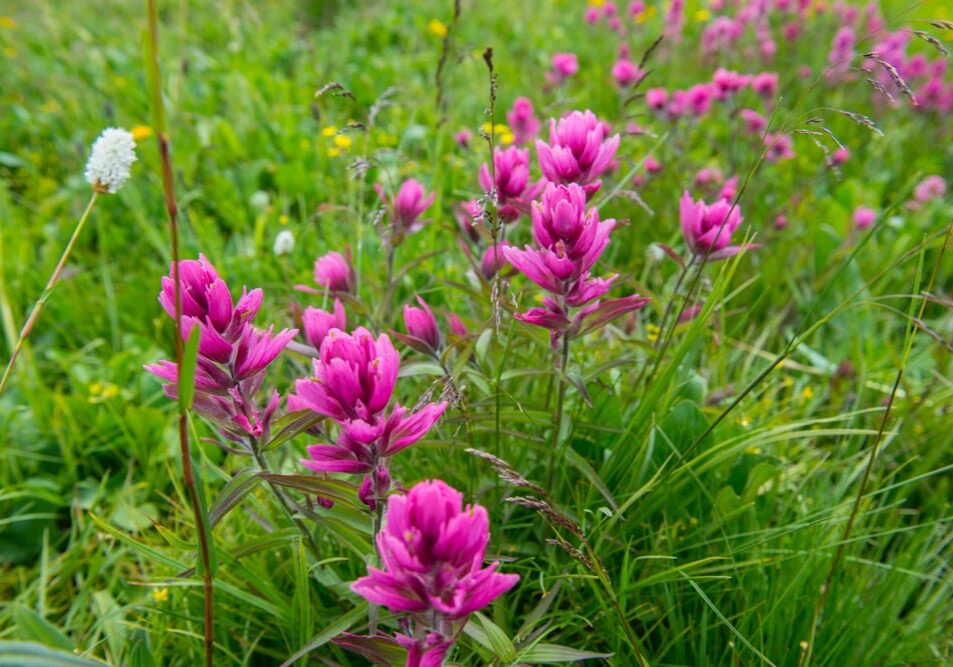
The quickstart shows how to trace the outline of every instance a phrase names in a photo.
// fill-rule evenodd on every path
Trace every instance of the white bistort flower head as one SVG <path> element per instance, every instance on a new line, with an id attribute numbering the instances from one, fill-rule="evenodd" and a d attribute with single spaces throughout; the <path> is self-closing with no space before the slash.
<path id="1" fill-rule="evenodd" d="M 116 128 L 106 128 L 93 144 L 85 172 L 85 177 L 88 183 L 95 189 L 102 192 L 116 193 L 129 177 L 132 163 L 136 161 L 135 142 L 132 134 L 124 129 Z"/>
<path id="2" fill-rule="evenodd" d="M 288 254 L 293 250 L 295 242 L 294 236 L 290 230 L 282 230 L 276 236 L 273 250 L 276 255 L 284 255 Z"/>

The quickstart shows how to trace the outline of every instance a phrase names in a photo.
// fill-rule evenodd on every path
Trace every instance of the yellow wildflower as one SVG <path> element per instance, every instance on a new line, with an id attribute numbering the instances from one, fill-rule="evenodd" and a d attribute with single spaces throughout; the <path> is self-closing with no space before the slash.
<path id="1" fill-rule="evenodd" d="M 150 137 L 153 135 L 153 130 L 150 126 L 144 125 L 137 125 L 132 128 L 131 132 L 135 141 L 140 141 Z"/>
<path id="2" fill-rule="evenodd" d="M 588 0 L 588 4 L 593 7 L 602 7 L 604 4 L 604 0 Z"/>
<path id="3" fill-rule="evenodd" d="M 165 587 L 153 589 L 152 594 L 153 599 L 156 603 L 160 603 L 164 602 L 168 600 L 169 594 L 168 588 Z"/>
<path id="4" fill-rule="evenodd" d="M 334 144 L 338 147 L 344 149 L 349 148 L 352 144 L 352 140 L 349 136 L 343 135 L 337 135 L 334 139 Z"/>
<path id="5" fill-rule="evenodd" d="M 500 137 L 500 143 L 505 145 L 509 145 L 513 143 L 514 139 L 514 135 L 509 132 L 504 132 Z"/>
<path id="6" fill-rule="evenodd" d="M 279 224 L 284 225 L 285 225 L 289 222 L 289 217 L 285 214 L 281 214 L 278 219 Z"/>
<path id="7" fill-rule="evenodd" d="M 322 128 L 321 132 L 322 136 L 326 137 L 330 137 L 334 136 L 337 132 L 337 128 L 334 126 L 327 126 Z"/>
<path id="8" fill-rule="evenodd" d="M 16 27 L 16 22 L 14 18 L 10 16 L 0 16 L 0 28 L 9 29 Z"/>
<path id="9" fill-rule="evenodd" d="M 703 22 L 707 21 L 711 18 L 711 14 L 709 10 L 702 8 L 695 12 L 694 19 L 699 22 Z"/>
<path id="10" fill-rule="evenodd" d="M 338 157 L 341 153 L 341 149 L 338 148 L 334 146 L 333 146 L 329 148 L 328 147 L 327 154 L 329 157 Z"/>
<path id="11" fill-rule="evenodd" d="M 814 393 L 811 387 L 808 386 L 803 389 L 801 394 L 804 399 L 808 400 L 814 397 Z"/>
<path id="12" fill-rule="evenodd" d="M 439 37 L 445 37 L 448 33 L 448 28 L 444 23 L 437 19 L 431 19 L 428 24 L 427 28 L 430 33 L 435 35 Z"/>

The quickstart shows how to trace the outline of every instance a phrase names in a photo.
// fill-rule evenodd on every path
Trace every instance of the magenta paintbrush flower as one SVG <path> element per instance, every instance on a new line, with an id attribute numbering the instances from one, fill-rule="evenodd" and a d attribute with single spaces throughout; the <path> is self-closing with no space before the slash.
<path id="1" fill-rule="evenodd" d="M 517 584 L 519 575 L 497 573 L 498 563 L 482 567 L 490 536 L 487 512 L 480 504 L 463 507 L 463 495 L 440 480 L 417 483 L 406 495 L 393 495 L 388 500 L 385 526 L 376 538 L 383 569 L 368 567 L 368 575 L 354 582 L 352 589 L 370 602 L 388 607 L 391 611 L 431 616 L 435 614 L 448 621 L 457 621 L 483 608 Z"/>
<path id="2" fill-rule="evenodd" d="M 549 76 L 553 83 L 560 83 L 573 76 L 578 72 L 578 63 L 577 56 L 573 53 L 557 53 L 552 56 L 552 70 Z"/>
<path id="3" fill-rule="evenodd" d="M 500 241 L 497 245 L 488 245 L 481 258 L 481 271 L 483 275 L 487 280 L 491 280 L 501 268 L 505 265 L 506 261 L 503 250 L 509 245 L 506 241 Z"/>
<path id="4" fill-rule="evenodd" d="M 375 184 L 375 189 L 382 201 L 388 209 L 394 242 L 399 242 L 405 236 L 417 231 L 426 225 L 428 221 L 420 219 L 423 212 L 432 205 L 435 199 L 435 193 L 427 194 L 420 182 L 412 178 L 403 182 L 395 196 L 390 201 L 379 184 Z"/>
<path id="5" fill-rule="evenodd" d="M 540 122 L 535 114 L 532 103 L 527 97 L 519 97 L 514 101 L 512 109 L 507 114 L 507 121 L 514 136 L 514 143 L 518 145 L 523 145 L 535 138 L 540 128 Z"/>
<path id="6" fill-rule="evenodd" d="M 335 298 L 332 312 L 325 311 L 314 307 L 307 307 L 302 315 L 302 321 L 305 337 L 310 345 L 316 349 L 320 349 L 321 344 L 331 329 L 346 330 L 346 314 L 344 308 L 339 299 Z"/>
<path id="7" fill-rule="evenodd" d="M 865 229 L 871 226 L 875 222 L 877 214 L 873 209 L 859 205 L 853 212 L 853 223 L 860 229 Z"/>
<path id="8" fill-rule="evenodd" d="M 333 292 L 353 292 L 353 272 L 347 259 L 339 253 L 332 251 L 317 259 L 314 266 L 314 277 L 317 284 Z"/>
<path id="9" fill-rule="evenodd" d="M 399 368 L 399 356 L 387 335 L 382 334 L 375 340 L 369 331 L 359 326 L 351 335 L 337 329 L 331 329 L 322 342 L 318 357 L 313 364 L 313 378 L 297 380 L 295 386 L 298 397 L 307 403 L 313 411 L 340 422 L 355 420 L 371 422 L 385 409 L 391 398 Z"/>
<path id="10" fill-rule="evenodd" d="M 761 97 L 769 100 L 777 94 L 779 77 L 777 73 L 769 72 L 762 72 L 751 77 L 750 82 L 751 88 Z"/>
<path id="11" fill-rule="evenodd" d="M 503 222 L 513 222 L 529 210 L 531 200 L 539 193 L 543 186 L 543 182 L 530 184 L 530 170 L 529 151 L 514 146 L 503 150 L 495 147 L 493 155 L 493 163 L 494 167 L 492 177 L 487 164 L 480 165 L 479 182 L 485 193 L 495 189 L 498 204 L 498 215 Z"/>
<path id="12" fill-rule="evenodd" d="M 378 467 L 385 458 L 392 456 L 420 440 L 439 419 L 445 410 L 446 403 L 429 403 L 413 414 L 399 404 L 395 405 L 388 417 L 381 417 L 370 422 L 359 420 L 343 423 L 335 444 L 314 444 L 307 447 L 309 458 L 301 460 L 302 465 L 314 471 L 332 473 L 366 474 Z M 306 399 L 302 398 L 306 406 L 310 407 Z"/>
<path id="13" fill-rule="evenodd" d="M 403 340 L 415 349 L 426 354 L 436 355 L 441 347 L 441 336 L 439 327 L 432 311 L 422 298 L 418 295 L 417 300 L 420 307 L 404 305 L 403 312 L 403 319 L 408 336 Z"/>
<path id="14" fill-rule="evenodd" d="M 295 290 L 321 295 L 327 292 L 338 293 L 352 293 L 354 288 L 354 273 L 347 258 L 335 251 L 331 251 L 315 260 L 314 269 L 314 281 L 324 290 L 318 290 L 305 285 L 295 285 Z"/>
<path id="15" fill-rule="evenodd" d="M 540 201 L 533 204 L 532 217 L 535 245 L 522 248 L 506 247 L 503 252 L 508 261 L 528 278 L 551 294 L 543 299 L 543 307 L 516 314 L 516 319 L 551 330 L 554 345 L 563 334 L 572 336 L 592 329 L 584 321 L 600 307 L 599 302 L 591 303 L 606 293 L 617 276 L 603 278 L 591 277 L 590 271 L 608 244 L 610 233 L 615 224 L 614 220 L 600 221 L 596 208 L 586 209 L 586 192 L 581 186 L 548 184 Z M 632 310 L 644 306 L 644 301 L 630 300 L 625 302 Z M 620 310 L 606 320 L 599 319 L 606 311 L 595 317 L 603 324 L 625 312 Z M 582 307 L 591 305 L 573 316 L 569 310 Z"/>
<path id="16" fill-rule="evenodd" d="M 196 365 L 194 407 L 198 413 L 218 423 L 224 436 L 240 443 L 247 438 L 267 438 L 270 421 L 279 405 L 279 395 L 273 392 L 265 408 L 260 410 L 253 397 L 260 387 L 265 369 L 274 361 L 297 331 L 285 330 L 275 333 L 272 327 L 265 331 L 257 330 L 251 322 L 261 306 L 263 296 L 261 290 L 243 291 L 242 297 L 234 304 L 227 285 L 203 255 L 197 260 L 184 260 L 179 263 L 183 306 L 182 334 L 186 339 L 196 326 L 199 330 L 198 360 Z M 176 363 L 163 360 L 144 368 L 166 382 L 163 390 L 171 398 L 177 397 L 179 372 Z M 163 278 L 158 300 L 170 316 L 174 318 L 174 282 L 171 274 Z"/>
<path id="17" fill-rule="evenodd" d="M 611 71 L 611 75 L 618 86 L 625 88 L 634 84 L 640 81 L 644 78 L 646 73 L 627 57 L 620 57 L 613 65 Z"/>
<path id="18" fill-rule="evenodd" d="M 262 300 L 262 292 L 259 288 L 248 292 L 244 290 L 238 304 L 234 305 L 226 283 L 220 279 L 212 265 L 200 253 L 199 260 L 183 260 L 179 262 L 180 278 L 182 289 L 182 313 L 184 318 L 208 324 L 213 330 L 223 334 L 235 334 L 244 321 L 253 319 L 259 310 Z M 163 308 L 170 317 L 175 318 L 175 285 L 171 267 L 170 273 L 162 278 L 159 300 Z"/>
<path id="19" fill-rule="evenodd" d="M 652 88 L 647 90 L 645 98 L 647 106 L 653 110 L 660 111 L 664 109 L 668 100 L 668 94 L 665 88 Z"/>
<path id="20" fill-rule="evenodd" d="M 617 134 L 605 139 L 606 125 L 587 109 L 585 112 L 574 111 L 559 120 L 550 120 L 549 144 L 537 139 L 536 144 L 540 167 L 544 175 L 550 182 L 560 184 L 576 183 L 583 186 L 590 197 L 600 186 L 599 176 L 610 167 L 621 140 Z"/>
<path id="21" fill-rule="evenodd" d="M 302 465 L 312 470 L 329 473 L 373 474 L 374 480 L 364 482 L 367 487 L 363 500 L 371 507 L 386 495 L 387 488 L 382 486 L 382 479 L 388 479 L 385 459 L 420 440 L 442 415 L 447 403 L 428 403 L 414 414 L 397 404 L 387 413 L 399 369 L 399 356 L 387 335 L 381 334 L 376 340 L 365 328 L 358 328 L 351 335 L 333 328 L 324 339 L 313 365 L 313 377 L 296 380 L 294 397 L 289 397 L 289 404 L 314 411 L 337 422 L 340 427 L 336 444 L 315 444 L 307 448 L 309 458 L 301 460 Z"/>
<path id="22" fill-rule="evenodd" d="M 691 195 L 686 191 L 680 201 L 680 218 L 683 234 L 689 249 L 696 261 L 701 261 L 707 253 L 712 260 L 730 257 L 745 249 L 747 246 L 730 245 L 732 233 L 739 227 L 743 220 L 739 207 L 721 198 L 710 206 L 702 200 L 693 201 Z"/>

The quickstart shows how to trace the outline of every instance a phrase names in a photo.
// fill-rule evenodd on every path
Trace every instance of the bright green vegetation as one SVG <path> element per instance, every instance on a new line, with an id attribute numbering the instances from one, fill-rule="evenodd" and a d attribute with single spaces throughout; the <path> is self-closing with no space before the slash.
<path id="1" fill-rule="evenodd" d="M 953 661 L 953 589 L 951 533 L 953 253 L 940 254 L 952 210 L 949 197 L 914 213 L 905 207 L 913 186 L 927 174 L 953 175 L 950 120 L 906 108 L 877 109 L 863 80 L 835 89 L 798 78 L 799 65 L 824 66 L 835 24 L 824 17 L 775 61 L 785 92 L 773 120 L 788 130 L 829 128 L 852 152 L 840 175 L 830 171 L 810 135 L 795 135 L 796 160 L 755 169 L 739 205 L 763 248 L 704 268 L 701 316 L 678 327 L 650 383 L 638 383 L 655 359 L 657 329 L 679 268 L 649 248 L 654 241 L 682 249 L 677 200 L 703 165 L 746 176 L 758 156 L 724 112 L 671 132 L 645 114 L 641 99 L 624 108 L 609 76 L 618 40 L 592 36 L 577 2 L 466 2 L 444 70 L 446 112 L 438 111 L 435 78 L 442 40 L 428 23 L 451 24 L 452 2 L 188 1 L 162 3 L 162 66 L 186 257 L 204 253 L 231 285 L 264 288 L 262 322 L 291 327 L 291 303 L 310 303 L 291 286 L 310 283 L 314 257 L 347 246 L 355 256 L 362 305 L 349 310 L 349 324 L 402 331 L 401 306 L 420 292 L 439 314 L 457 313 L 478 337 L 448 359 L 467 406 L 452 409 L 425 441 L 401 454 L 392 467 L 405 484 L 439 476 L 491 511 L 492 553 L 523 580 L 485 614 L 506 635 L 488 643 L 464 636 L 451 658 L 462 665 L 510 664 L 536 640 L 614 655 L 609 664 L 637 665 L 627 632 L 635 635 L 652 665 L 927 665 Z M 117 665 L 198 665 L 202 658 L 202 587 L 198 577 L 175 577 L 195 565 L 193 517 L 181 480 L 173 405 L 141 366 L 172 355 L 174 328 L 155 299 L 170 256 L 155 140 L 147 138 L 125 189 L 100 201 L 0 404 L 0 639 L 39 643 Z M 600 266 L 621 274 L 613 296 L 638 291 L 654 300 L 636 319 L 574 344 L 559 449 L 550 446 L 555 383 L 547 335 L 503 313 L 496 335 L 489 291 L 468 275 L 452 208 L 478 194 L 477 170 L 488 151 L 477 133 L 489 103 L 483 48 L 493 46 L 498 80 L 497 123 L 519 94 L 531 97 L 541 118 L 589 107 L 621 130 L 629 119 L 652 128 L 654 136 L 626 137 L 598 201 L 602 217 L 631 221 L 616 231 Z M 4 360 L 90 194 L 82 174 L 90 143 L 105 126 L 150 125 L 143 61 L 144 2 L 0 2 L 0 155 L 0 359 Z M 365 602 L 348 590 L 372 552 L 369 516 L 340 506 L 313 524 L 323 560 L 315 561 L 267 487 L 259 484 L 214 527 L 216 664 L 276 665 L 313 640 L 366 630 Z M 372 220 L 380 203 L 370 185 L 412 176 L 437 193 L 431 224 L 400 247 L 396 266 L 407 269 L 389 302 L 382 290 L 384 258 Z M 464 450 L 472 446 L 499 456 L 530 480 L 546 485 L 550 458 L 558 455 L 549 493 L 559 511 L 581 526 L 604 569 L 588 567 L 545 541 L 558 535 L 539 514 L 504 500 L 522 494 Z M 686 46 L 655 54 L 650 86 L 687 87 L 712 75 L 695 57 L 699 26 L 689 5 Z M 191 434 L 208 504 L 248 462 L 197 441 L 214 431 L 197 418 Z M 442 391 L 435 367 L 407 349 L 397 398 L 411 406 L 425 390 Z M 664 167 L 640 193 L 654 216 L 628 197 L 607 195 L 649 153 Z M 560 93 L 540 92 L 552 51 L 576 51 L 581 73 Z M 295 473 L 309 438 L 303 434 L 268 453 L 273 467 Z M 267 380 L 283 392 L 308 371 L 302 358 L 285 354 Z M 531 307 L 539 289 L 517 274 L 502 302 Z M 941 14 L 942 1 L 887 15 L 892 27 Z M 364 665 L 362 658 L 326 643 L 312 653 L 336 664 Z M 882 213 L 871 232 L 854 229 L 850 214 L 861 203 Z M 661 28 L 657 16 L 630 39 L 636 60 Z M 844 535 L 873 448 L 879 450 L 850 535 Z M 870 115 L 885 134 L 879 135 L 822 106 Z M 280 229 L 293 230 L 297 246 L 287 258 L 271 253 Z M 766 68 L 735 54 L 718 64 L 752 74 Z M 342 83 L 356 99 L 313 93 L 330 80 Z M 840 548 L 844 549 L 816 624 L 820 592 Z M 463 126 L 475 131 L 468 151 L 455 146 L 451 136 Z M 374 159 L 362 180 L 347 170 L 357 157 Z M 941 296 L 912 324 L 933 275 L 932 294 Z M 881 425 L 898 369 L 904 369 L 882 434 Z M 252 205 L 256 190 L 269 193 L 268 206 Z M 334 134 L 353 120 L 368 130 Z M 511 236 L 528 240 L 526 218 Z M 773 228 L 779 212 L 789 218 L 786 230 Z"/>

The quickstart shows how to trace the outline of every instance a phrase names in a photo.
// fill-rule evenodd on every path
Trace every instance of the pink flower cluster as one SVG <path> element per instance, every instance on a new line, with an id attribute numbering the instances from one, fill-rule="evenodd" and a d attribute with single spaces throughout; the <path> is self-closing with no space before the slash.
<path id="1" fill-rule="evenodd" d="M 420 218 L 423 212 L 431 206 L 436 198 L 434 193 L 427 194 L 421 183 L 412 178 L 403 182 L 396 193 L 392 198 L 388 198 L 382 186 L 375 183 L 375 188 L 388 213 L 390 224 L 390 243 L 395 246 L 399 244 L 408 235 L 418 231 L 429 222 Z"/>
<path id="2" fill-rule="evenodd" d="M 193 408 L 219 426 L 224 437 L 242 444 L 267 440 L 271 421 L 280 401 L 278 393 L 273 391 L 264 409 L 256 403 L 255 396 L 262 383 L 265 371 L 298 331 L 285 329 L 277 333 L 270 327 L 264 331 L 253 327 L 252 322 L 261 306 L 263 297 L 261 289 L 243 290 L 241 298 L 235 304 L 228 287 L 205 257 L 201 255 L 198 260 L 184 260 L 179 262 L 182 308 L 182 337 L 187 340 L 195 327 L 199 330 L 198 351 Z M 144 368 L 166 382 L 163 390 L 171 399 L 178 396 L 179 369 L 176 363 L 163 360 Z M 175 318 L 175 283 L 172 270 L 163 280 L 158 300 L 169 316 Z"/>
<path id="3" fill-rule="evenodd" d="M 381 560 L 381 568 L 368 567 L 368 575 L 352 583 L 352 590 L 372 603 L 385 606 L 395 613 L 408 615 L 404 622 L 410 634 L 398 634 L 392 641 L 408 650 L 407 665 L 439 665 L 461 632 L 469 615 L 482 609 L 517 584 L 519 575 L 498 573 L 498 562 L 483 567 L 490 536 L 488 516 L 485 508 L 479 505 L 463 506 L 463 495 L 440 480 L 419 482 L 405 495 L 392 495 L 388 500 L 385 526 L 377 536 L 377 550 Z M 370 657 L 376 637 L 345 636 L 336 642 Z"/>
<path id="4" fill-rule="evenodd" d="M 295 285 L 296 290 L 324 296 L 325 292 L 336 293 L 350 293 L 354 292 L 355 280 L 354 273 L 349 261 L 338 252 L 332 251 L 316 259 L 314 266 L 314 279 L 316 284 L 324 289 L 318 290 L 305 285 Z"/>
<path id="5" fill-rule="evenodd" d="M 507 247 L 503 251 L 509 263 L 550 294 L 543 301 L 543 306 L 515 315 L 518 319 L 550 330 L 554 346 L 562 336 L 577 336 L 604 324 L 627 312 L 641 308 L 649 300 L 636 295 L 604 302 L 598 300 L 606 293 L 617 275 L 602 279 L 591 276 L 590 271 L 608 244 L 610 233 L 615 224 L 614 220 L 600 221 L 596 208 L 586 209 L 586 190 L 577 184 L 557 185 L 549 183 L 540 201 L 533 204 L 532 219 L 535 245 L 522 248 Z M 573 316 L 570 310 L 581 309 Z"/>
<path id="6" fill-rule="evenodd" d="M 335 444 L 314 444 L 307 448 L 309 458 L 300 461 L 305 467 L 318 472 L 365 474 L 359 494 L 362 501 L 372 508 L 387 495 L 391 479 L 386 459 L 418 441 L 443 414 L 447 403 L 428 403 L 415 413 L 397 403 L 388 412 L 400 365 L 399 356 L 387 335 L 383 333 L 375 339 L 369 331 L 360 327 L 350 334 L 333 327 L 321 341 L 318 358 L 313 361 L 313 377 L 296 380 L 294 394 L 288 398 L 289 410 L 307 409 L 338 423 L 338 436 Z"/>
<path id="7" fill-rule="evenodd" d="M 486 164 L 481 165 L 479 173 L 479 183 L 484 192 L 494 192 L 497 200 L 497 212 L 502 222 L 515 222 L 521 215 L 529 212 L 530 203 L 542 189 L 543 182 L 530 183 L 530 163 L 528 150 L 513 146 L 506 149 L 495 148 L 493 155 L 493 175 Z"/>
<path id="8" fill-rule="evenodd" d="M 600 175 L 609 169 L 619 145 L 619 134 L 606 138 L 609 128 L 590 111 L 581 112 L 576 110 L 558 120 L 550 119 L 549 143 L 537 139 L 536 145 L 540 168 L 544 176 L 550 183 L 561 184 L 575 183 L 582 186 L 589 197 L 601 187 Z"/>
<path id="9" fill-rule="evenodd" d="M 707 114 L 713 107 L 713 102 L 729 100 L 748 87 L 768 103 L 777 95 L 778 85 L 778 75 L 769 71 L 753 75 L 746 75 L 719 67 L 714 74 L 711 81 L 699 83 L 683 90 L 668 91 L 664 88 L 656 87 L 646 91 L 646 104 L 652 110 L 661 113 L 670 120 L 674 121 L 686 116 L 701 117 Z"/>
<path id="10" fill-rule="evenodd" d="M 730 245 L 732 235 L 743 221 L 739 207 L 723 197 L 710 205 L 701 200 L 695 201 L 686 190 L 680 201 L 680 220 L 684 238 L 692 257 L 692 261 L 699 262 L 706 258 L 713 260 L 728 258 L 747 248 L 758 247 L 753 244 L 747 245 Z"/>

